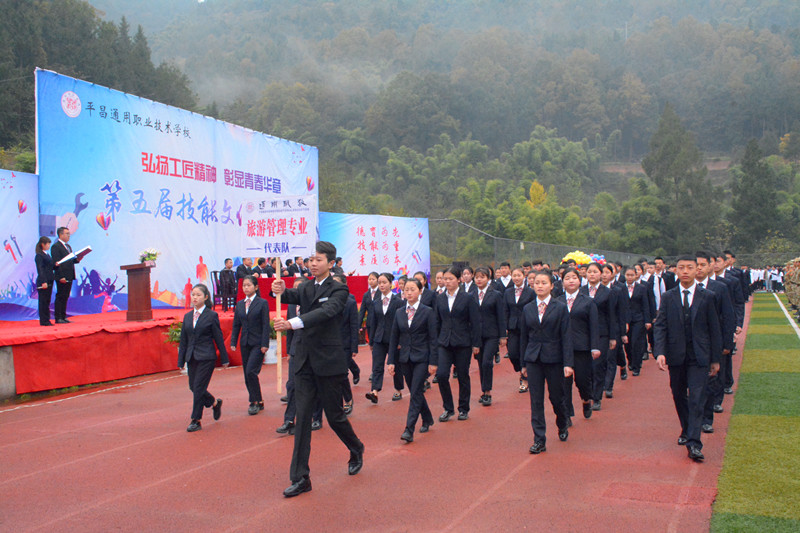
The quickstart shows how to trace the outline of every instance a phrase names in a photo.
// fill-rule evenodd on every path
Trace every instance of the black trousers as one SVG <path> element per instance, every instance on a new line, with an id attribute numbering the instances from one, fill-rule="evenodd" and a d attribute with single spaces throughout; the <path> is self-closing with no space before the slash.
<path id="1" fill-rule="evenodd" d="M 681 365 L 669 366 L 670 385 L 676 410 L 681 426 L 681 434 L 687 438 L 687 446 L 696 446 L 702 449 L 701 436 L 701 429 L 703 413 L 706 397 L 706 385 L 708 378 L 709 367 L 686 362 Z"/>
<path id="2" fill-rule="evenodd" d="M 559 363 L 526 362 L 526 367 L 528 375 L 528 380 L 531 409 L 531 422 L 535 442 L 546 443 L 546 426 L 544 410 L 544 387 L 546 381 L 549 394 L 549 399 L 556 417 L 556 424 L 559 430 L 566 428 L 567 420 L 563 399 L 563 386 L 564 382 L 563 365 Z"/>
<path id="3" fill-rule="evenodd" d="M 573 352 L 574 358 L 573 366 L 574 376 L 564 377 L 564 405 L 568 416 L 574 416 L 574 409 L 572 397 L 572 393 L 573 381 L 577 386 L 580 397 L 584 402 L 593 398 L 593 390 L 592 386 L 593 372 L 591 352 L 576 350 Z"/>
<path id="4" fill-rule="evenodd" d="M 48 289 L 37 289 L 38 297 L 38 310 L 40 325 L 50 324 L 50 304 L 53 288 L 53 282 L 48 282 Z"/>
<path id="5" fill-rule="evenodd" d="M 56 320 L 64 320 L 67 316 L 67 304 L 71 292 L 72 280 L 65 283 L 56 282 L 56 294 L 54 306 L 54 314 Z"/>
<path id="6" fill-rule="evenodd" d="M 732 359 L 733 353 L 721 356 L 721 359 L 726 359 L 724 364 L 725 370 L 723 375 L 724 377 L 724 384 L 725 388 L 732 388 L 734 384 L 733 372 L 732 367 Z"/>
<path id="7" fill-rule="evenodd" d="M 479 366 L 479 373 L 482 393 L 486 393 L 491 391 L 493 386 L 493 378 L 494 356 L 499 352 L 499 338 L 483 338 L 481 350 L 475 357 L 476 361 Z"/>
<path id="8" fill-rule="evenodd" d="M 187 361 L 187 367 L 189 383 L 189 387 L 193 394 L 193 405 L 191 417 L 192 420 L 201 420 L 204 407 L 208 408 L 213 406 L 215 402 L 214 396 L 209 393 L 207 389 L 216 364 L 216 360 L 197 360 L 192 358 Z"/>
<path id="9" fill-rule="evenodd" d="M 294 422 L 297 410 L 295 397 L 294 364 L 294 358 L 289 356 L 288 377 L 286 384 L 287 396 L 287 402 L 284 417 L 284 421 Z M 323 409 L 322 408 L 321 400 L 318 398 L 312 417 L 312 421 L 321 421 Z"/>
<path id="10" fill-rule="evenodd" d="M 643 322 L 632 322 L 630 325 L 630 330 L 628 334 L 629 343 L 625 344 L 625 350 L 627 357 L 629 367 L 633 370 L 640 370 L 642 365 L 642 360 L 647 346 L 646 329 Z"/>
<path id="11" fill-rule="evenodd" d="M 713 405 L 722 405 L 724 398 L 725 378 L 725 374 L 728 364 L 726 356 L 723 354 L 720 360 L 720 368 L 718 373 L 714 376 L 708 378 L 706 386 L 706 400 L 704 404 L 702 423 L 713 425 L 714 416 Z"/>
<path id="12" fill-rule="evenodd" d="M 388 344 L 374 342 L 372 346 L 372 389 L 381 392 L 384 378 L 386 360 L 388 352 Z M 393 378 L 394 389 L 399 391 L 403 389 L 403 377 L 401 373 L 396 372 Z"/>
<path id="13" fill-rule="evenodd" d="M 445 411 L 455 412 L 452 390 L 449 381 L 451 366 L 455 366 L 458 377 L 459 390 L 458 407 L 459 411 L 469 412 L 471 385 L 469 373 L 472 349 L 470 346 L 462 347 L 440 346 L 437 373 L 437 380 Z"/>
<path id="14" fill-rule="evenodd" d="M 242 365 L 246 387 L 248 391 L 249 402 L 259 402 L 263 401 L 259 379 L 259 375 L 263 364 L 264 357 L 260 346 L 253 346 L 241 345 Z"/>
<path id="15" fill-rule="evenodd" d="M 346 374 L 342 386 L 342 395 L 344 402 L 348 402 L 352 401 L 353 397 L 349 379 L 348 379 Z M 348 349 L 344 349 L 344 355 L 348 360 L 348 369 L 352 372 L 354 376 L 359 374 L 360 370 L 358 366 L 353 359 L 352 354 Z"/>
<path id="16" fill-rule="evenodd" d="M 607 369 L 609 354 L 609 339 L 605 337 L 600 337 L 600 343 L 601 353 L 598 358 L 592 360 L 592 398 L 595 402 L 601 400 L 606 378 Z"/>
<path id="17" fill-rule="evenodd" d="M 521 371 L 520 336 L 520 330 L 508 330 L 507 345 L 509 358 L 516 373 Z"/>
<path id="18" fill-rule="evenodd" d="M 311 365 L 307 363 L 295 371 L 295 396 L 297 404 L 297 418 L 294 437 L 294 447 L 290 470 L 290 478 L 292 482 L 297 482 L 309 475 L 309 459 L 311 448 L 311 430 L 312 415 L 316 402 L 320 400 L 329 425 L 351 453 L 359 453 L 363 451 L 364 446 L 355 433 L 343 410 L 342 399 L 342 380 L 347 379 L 347 375 L 343 374 L 332 376 L 319 376 L 313 373 Z"/>
<path id="19" fill-rule="evenodd" d="M 424 396 L 424 383 L 428 376 L 428 363 L 401 362 L 396 369 L 396 374 L 398 371 L 404 376 L 410 392 L 410 399 L 406 425 L 406 429 L 413 434 L 417 421 L 421 413 L 423 424 L 429 425 L 433 424 L 433 416 Z"/>
<path id="20" fill-rule="evenodd" d="M 623 368 L 626 366 L 625 355 L 621 339 L 617 338 L 617 346 L 613 350 L 609 349 L 607 355 L 607 362 L 604 389 L 607 391 L 613 391 L 613 388 L 617 370 L 618 367 Z"/>

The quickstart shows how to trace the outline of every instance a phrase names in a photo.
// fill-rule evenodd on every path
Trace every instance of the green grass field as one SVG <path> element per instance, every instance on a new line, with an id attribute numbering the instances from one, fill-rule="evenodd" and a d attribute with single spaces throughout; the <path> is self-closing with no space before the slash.
<path id="1" fill-rule="evenodd" d="M 723 468 L 719 479 L 718 492 L 711 523 L 711 532 L 800 532 L 800 341 L 772 294 L 756 294 L 754 299 L 731 420 L 727 436 Z"/>

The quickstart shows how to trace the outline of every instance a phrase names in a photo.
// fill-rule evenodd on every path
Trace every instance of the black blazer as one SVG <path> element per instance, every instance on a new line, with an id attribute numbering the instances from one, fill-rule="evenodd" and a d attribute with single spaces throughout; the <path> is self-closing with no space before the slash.
<path id="1" fill-rule="evenodd" d="M 75 264 L 80 262 L 76 259 L 65 262 L 58 266 L 55 266 L 55 263 L 59 262 L 71 252 L 71 247 L 68 243 L 69 249 L 59 240 L 56 240 L 51 247 L 50 253 L 54 266 L 55 278 L 56 280 L 65 279 L 71 281 L 76 279 L 75 272 Z"/>
<path id="2" fill-rule="evenodd" d="M 582 294 L 579 290 L 569 313 L 569 327 L 574 351 L 580 351 L 601 350 L 599 330 L 599 322 L 597 306 L 593 299 L 586 294 Z M 558 299 L 566 304 L 566 294 L 559 296 Z"/>
<path id="3" fill-rule="evenodd" d="M 654 353 L 657 357 L 664 354 L 668 366 L 677 366 L 685 363 L 686 353 L 686 343 L 681 289 L 680 284 L 663 294 L 661 310 L 654 325 Z M 690 313 L 692 326 L 693 350 L 698 363 L 702 366 L 720 362 L 722 347 L 721 330 L 716 310 L 716 306 L 712 292 L 696 287 Z"/>
<path id="4" fill-rule="evenodd" d="M 314 281 L 303 282 L 298 288 L 286 289 L 283 294 L 287 304 L 300 304 L 300 318 L 305 326 L 297 342 L 296 353 L 293 354 L 297 374 L 307 361 L 316 376 L 333 376 L 347 373 L 348 361 L 343 356 L 340 329 L 341 314 L 346 304 L 349 293 L 345 285 L 333 281 L 332 277 L 328 275 L 317 292 Z"/>
<path id="5" fill-rule="evenodd" d="M 667 270 L 665 270 L 660 274 L 664 282 L 665 290 L 669 290 L 673 288 L 678 283 L 676 279 L 675 274 Z"/>
<path id="6" fill-rule="evenodd" d="M 259 346 L 265 348 L 269 346 L 269 310 L 267 301 L 256 295 L 253 299 L 249 311 L 245 312 L 245 299 L 238 302 L 235 307 L 231 340 L 231 346 L 235 346 L 238 339 L 243 350 L 245 346 Z M 238 338 L 241 330 L 241 339 Z"/>
<path id="7" fill-rule="evenodd" d="M 407 363 L 425 363 L 436 367 L 438 361 L 436 316 L 433 310 L 420 302 L 410 326 L 408 324 L 406 306 L 396 310 L 391 329 L 388 357 L 388 364 Z"/>
<path id="8" fill-rule="evenodd" d="M 240 264 L 236 269 L 236 278 L 237 282 L 242 279 L 248 275 L 253 275 L 253 269 L 249 268 L 243 264 Z"/>
<path id="9" fill-rule="evenodd" d="M 621 294 L 627 309 L 626 322 L 631 323 L 639 321 L 645 323 L 651 323 L 650 304 L 647 292 L 647 287 L 640 283 L 634 283 L 633 297 L 629 296 L 627 284 L 624 284 L 621 288 Z"/>
<path id="10" fill-rule="evenodd" d="M 538 299 L 536 298 L 524 307 L 521 325 L 520 351 L 522 355 L 522 362 L 559 363 L 572 368 L 574 358 L 571 335 L 569 328 L 570 318 L 565 302 L 551 297 L 550 301 L 540 323 L 538 315 Z"/>
<path id="11" fill-rule="evenodd" d="M 470 285 L 469 289 L 466 288 L 466 284 L 461 282 L 460 287 L 460 288 L 466 292 L 471 295 L 476 295 L 478 291 L 477 285 L 476 284 L 473 279 L 473 281 Z M 489 288 L 493 288 L 497 289 L 494 287 L 494 283 L 489 283 L 488 286 Z"/>
<path id="12" fill-rule="evenodd" d="M 48 283 L 48 286 L 52 286 L 53 281 L 55 280 L 54 263 L 50 255 L 43 252 L 37 252 L 35 255 L 35 263 L 37 271 L 37 276 L 34 284 L 39 287 L 44 283 Z"/>
<path id="13" fill-rule="evenodd" d="M 498 278 L 493 280 L 489 285 L 492 289 L 499 291 L 502 295 L 506 290 L 508 288 L 514 286 L 513 281 L 509 281 L 509 285 L 504 285 L 501 279 Z"/>
<path id="14" fill-rule="evenodd" d="M 436 296 L 436 308 L 439 328 L 438 345 L 445 347 L 463 347 L 470 346 L 480 348 L 482 344 L 481 321 L 481 315 L 477 300 L 466 293 L 459 286 L 451 311 L 448 304 L 447 290 Z"/>
<path id="15" fill-rule="evenodd" d="M 193 359 L 200 361 L 207 360 L 216 360 L 218 349 L 222 365 L 229 362 L 228 354 L 225 347 L 218 314 L 206 306 L 198 318 L 197 324 L 193 325 L 194 308 L 185 314 L 181 331 L 178 360 L 178 368 L 183 367 L 188 360 Z"/>
<path id="16" fill-rule="evenodd" d="M 301 274 L 299 268 L 296 263 L 293 263 L 287 267 L 287 271 L 290 277 L 297 277 L 298 274 Z"/>
<path id="17" fill-rule="evenodd" d="M 237 288 L 235 274 L 233 270 L 224 269 L 219 272 L 219 277 L 220 291 L 226 294 L 235 294 Z"/>
<path id="18" fill-rule="evenodd" d="M 556 298 L 564 294 L 563 283 L 560 278 L 553 281 L 553 288 L 551 292 L 551 297 Z"/>
<path id="19" fill-rule="evenodd" d="M 420 296 L 420 303 L 432 309 L 435 307 L 436 295 L 435 291 L 434 291 L 429 288 L 425 288 L 422 292 Z"/>
<path id="20" fill-rule="evenodd" d="M 716 276 L 716 279 L 722 281 L 728 286 L 736 315 L 737 326 L 742 328 L 745 311 L 745 298 L 738 279 L 735 275 L 726 273 L 725 277 Z"/>
<path id="21" fill-rule="evenodd" d="M 367 316 L 367 325 L 369 336 L 369 343 L 371 347 L 376 342 L 385 344 L 390 342 L 392 322 L 396 313 L 397 309 L 405 306 L 404 301 L 396 294 L 390 293 L 390 302 L 384 315 L 382 301 L 383 295 L 378 291 L 375 299 L 372 303 Z"/>
<path id="22" fill-rule="evenodd" d="M 481 334 L 483 339 L 494 339 L 508 336 L 507 335 L 506 314 L 504 298 L 504 294 L 492 289 L 487 285 L 482 304 L 479 301 L 479 289 L 472 296 L 479 305 L 481 320 Z"/>
<path id="23" fill-rule="evenodd" d="M 736 327 L 736 318 L 734 308 L 730 296 L 729 291 L 725 283 L 721 281 L 708 279 L 708 285 L 706 288 L 714 294 L 717 312 L 720 323 L 720 327 L 722 338 L 722 349 L 732 351 L 735 346 L 734 335 Z"/>
<path id="24" fill-rule="evenodd" d="M 290 329 L 285 332 L 286 338 L 287 353 L 292 356 L 296 353 L 297 343 L 302 333 L 303 329 L 293 330 Z M 286 321 L 287 320 L 298 316 L 297 312 L 299 305 L 287 305 Z"/>
<path id="25" fill-rule="evenodd" d="M 611 289 L 599 282 L 593 299 L 598 311 L 598 325 L 600 338 L 606 340 L 615 339 L 619 336 L 618 327 L 618 323 L 617 298 Z M 591 298 L 588 285 L 579 288 L 579 292 Z"/>
<path id="26" fill-rule="evenodd" d="M 623 293 L 623 291 L 627 290 L 624 284 L 613 283 L 610 289 L 611 293 L 611 304 L 616 313 L 617 325 L 618 334 L 616 338 L 621 341 L 621 337 L 627 335 L 629 329 L 628 308 L 629 299 Z"/>
<path id="27" fill-rule="evenodd" d="M 524 282 L 522 292 L 518 301 L 515 301 L 515 286 L 509 289 L 503 295 L 505 307 L 506 321 L 508 331 L 515 331 L 519 330 L 521 326 L 520 321 L 524 306 L 536 298 L 535 292 Z"/>
<path id="28" fill-rule="evenodd" d="M 367 314 L 373 301 L 371 295 L 371 291 L 367 290 L 362 297 L 358 320 L 359 326 L 364 323 L 364 318 Z M 375 292 L 377 296 L 380 292 L 376 287 Z"/>
<path id="29" fill-rule="evenodd" d="M 358 352 L 358 333 L 360 326 L 358 319 L 359 314 L 355 298 L 352 294 L 349 294 L 342 316 L 340 329 L 343 348 L 345 352 L 352 354 Z"/>

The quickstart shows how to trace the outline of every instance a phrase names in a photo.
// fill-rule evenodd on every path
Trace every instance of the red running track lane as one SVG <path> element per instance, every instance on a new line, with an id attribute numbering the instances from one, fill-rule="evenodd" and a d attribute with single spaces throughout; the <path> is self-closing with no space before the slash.
<path id="1" fill-rule="evenodd" d="M 354 388 L 356 403 L 351 422 L 366 446 L 364 469 L 356 476 L 347 476 L 348 452 L 327 426 L 313 434 L 311 462 L 313 492 L 285 500 L 293 438 L 274 433 L 282 421 L 283 407 L 275 390 L 275 366 L 265 366 L 261 375 L 267 409 L 257 416 L 247 416 L 248 401 L 240 367 L 216 370 L 209 391 L 224 399 L 222 418 L 215 423 L 207 409 L 200 433 L 186 433 L 192 403 L 186 377 L 177 371 L 137 378 L 79 393 L 0 407 L 0 531 L 345 531 L 350 532 L 395 531 L 580 531 L 708 531 L 733 398 L 726 396 L 725 413 L 717 417 L 714 434 L 704 436 L 706 463 L 698 465 L 688 459 L 685 448 L 676 445 L 679 429 L 669 390 L 667 373 L 659 371 L 652 358 L 644 363 L 642 375 L 616 382 L 614 399 L 603 400 L 602 410 L 585 421 L 579 413 L 566 443 L 558 442 L 552 412 L 548 409 L 548 452 L 534 457 L 527 452 L 532 442 L 528 396 L 517 393 L 517 380 L 507 359 L 497 366 L 492 407 L 477 405 L 477 368 L 472 364 L 472 409 L 469 421 L 436 422 L 428 434 L 416 434 L 412 445 L 400 441 L 409 398 L 393 403 L 387 389 L 375 407 L 367 399 L 370 355 L 363 346 L 358 357 L 363 381 Z M 442 410 L 436 385 L 426 394 L 436 417 Z M 736 376 L 741 360 L 735 357 Z"/>

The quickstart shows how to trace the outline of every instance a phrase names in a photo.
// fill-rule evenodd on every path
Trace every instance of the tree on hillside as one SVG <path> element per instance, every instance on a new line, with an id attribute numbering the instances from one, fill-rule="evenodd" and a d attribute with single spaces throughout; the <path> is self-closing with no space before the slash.
<path id="1" fill-rule="evenodd" d="M 732 188 L 733 196 L 730 220 L 735 229 L 734 238 L 734 244 L 741 249 L 754 250 L 761 240 L 765 238 L 771 229 L 777 229 L 778 219 L 776 188 L 776 176 L 772 169 L 762 158 L 762 153 L 756 140 L 751 140 L 748 144 L 741 162 L 741 166 L 733 171 L 734 177 Z"/>

